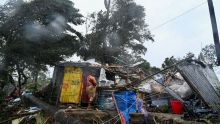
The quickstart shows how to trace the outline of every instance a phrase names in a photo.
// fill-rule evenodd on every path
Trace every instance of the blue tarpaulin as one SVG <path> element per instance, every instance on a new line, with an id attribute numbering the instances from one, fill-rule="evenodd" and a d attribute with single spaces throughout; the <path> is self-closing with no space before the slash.
<path id="1" fill-rule="evenodd" d="M 120 116 L 121 122 L 123 124 L 128 124 L 130 123 L 129 118 L 130 118 L 129 114 L 131 113 L 135 113 L 136 111 L 136 102 L 137 96 L 135 92 L 133 91 L 118 91 L 113 94 L 114 100 L 115 98 L 115 103 Z M 142 103 L 138 100 L 139 101 L 138 104 L 138 112 L 141 112 Z"/>

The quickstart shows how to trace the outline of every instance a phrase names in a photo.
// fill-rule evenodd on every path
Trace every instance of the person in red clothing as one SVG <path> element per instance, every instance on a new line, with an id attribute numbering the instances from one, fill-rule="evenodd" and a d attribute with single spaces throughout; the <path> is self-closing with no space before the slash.
<path id="1" fill-rule="evenodd" d="M 95 77 L 91 75 L 90 74 L 87 78 L 87 82 L 86 91 L 89 98 L 88 109 L 91 109 L 92 108 L 92 104 L 96 94 L 96 89 L 97 83 Z"/>

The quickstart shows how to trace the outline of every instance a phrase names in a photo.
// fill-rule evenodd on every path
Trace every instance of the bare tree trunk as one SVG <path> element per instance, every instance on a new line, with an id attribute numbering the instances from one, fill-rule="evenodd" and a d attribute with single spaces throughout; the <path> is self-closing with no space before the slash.
<path id="1" fill-rule="evenodd" d="M 35 91 L 36 89 L 37 91 L 38 79 L 39 72 L 37 68 L 34 72 L 33 79 L 35 87 Z"/>
<path id="2" fill-rule="evenodd" d="M 108 57 L 106 53 L 108 53 L 106 51 L 107 45 L 106 41 L 105 41 L 107 36 L 108 30 L 107 30 L 109 22 L 110 7 L 111 1 L 112 0 L 104 0 L 105 7 L 107 11 L 106 18 L 106 22 L 107 22 L 105 26 L 104 25 L 104 30 L 103 41 L 104 39 L 103 46 L 103 55 L 101 61 L 102 59 L 102 64 L 106 64 L 108 61 L 107 62 L 108 58 Z"/>
<path id="3" fill-rule="evenodd" d="M 18 76 L 18 82 L 19 94 L 20 97 L 21 93 L 22 85 L 26 84 L 27 82 L 28 77 L 24 74 L 24 66 L 22 69 L 21 67 L 18 63 L 16 66 L 16 68 Z"/>
<path id="4" fill-rule="evenodd" d="M 22 76 L 24 80 L 23 79 L 22 85 L 25 85 L 27 82 L 28 77 L 25 75 L 23 71 L 22 72 Z"/>

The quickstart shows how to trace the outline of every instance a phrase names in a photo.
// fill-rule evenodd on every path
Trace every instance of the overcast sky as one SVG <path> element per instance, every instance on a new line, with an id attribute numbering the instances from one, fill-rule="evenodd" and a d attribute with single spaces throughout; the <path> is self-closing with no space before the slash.
<path id="1" fill-rule="evenodd" d="M 173 56 L 178 57 L 183 57 L 186 53 L 191 52 L 195 53 L 197 56 L 201 49 L 207 44 L 213 43 L 213 41 L 211 25 L 207 3 L 201 5 L 208 0 L 136 0 L 137 3 L 145 7 L 146 13 L 146 21 L 148 24 L 151 31 L 154 36 L 155 41 L 154 43 L 150 42 L 146 42 L 145 44 L 148 49 L 148 51 L 144 57 L 154 66 L 160 67 L 165 58 Z M 103 0 L 73 0 L 77 8 L 80 8 L 81 13 L 85 15 L 90 12 L 99 10 L 104 8 Z M 220 0 L 213 0 L 219 29 L 220 31 Z M 181 14 L 189 10 L 198 6 L 199 4 L 201 6 L 184 15 L 169 23 L 159 28 L 154 28 Z"/>
<path id="2" fill-rule="evenodd" d="M 197 56 L 201 49 L 201 48 L 208 44 L 213 43 L 213 41 L 211 25 L 207 3 L 203 3 L 208 0 L 134 0 L 139 4 L 145 7 L 146 13 L 146 21 L 149 26 L 149 28 L 154 36 L 155 41 L 154 43 L 150 42 L 146 42 L 145 44 L 148 49 L 148 51 L 145 56 L 145 59 L 150 62 L 154 66 L 160 67 L 165 58 L 172 56 L 179 57 L 183 57 L 186 53 L 191 52 L 195 53 Z M 73 0 L 76 8 L 80 9 L 80 11 L 85 17 L 89 13 L 100 10 L 104 10 L 104 0 Z M 218 27 L 220 31 L 220 0 L 213 0 L 215 9 Z M 159 26 L 165 22 L 189 10 L 198 6 L 198 5 L 202 5 L 201 6 L 176 19 L 165 25 Z M 85 25 L 78 28 L 81 32 L 85 33 Z M 5 0 L 0 0 L 0 3 L 3 4 Z M 154 28 L 159 27 L 160 28 Z"/>

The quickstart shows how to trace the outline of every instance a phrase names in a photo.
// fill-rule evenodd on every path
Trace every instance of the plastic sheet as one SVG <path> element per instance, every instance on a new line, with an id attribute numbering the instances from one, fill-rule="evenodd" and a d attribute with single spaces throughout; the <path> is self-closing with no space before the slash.
<path id="1" fill-rule="evenodd" d="M 117 107 L 117 109 L 120 115 L 121 123 L 124 124 L 130 124 L 130 120 L 129 122 L 130 117 L 129 114 L 131 113 L 135 113 L 136 111 L 136 102 L 137 96 L 135 92 L 133 91 L 119 91 L 121 92 L 116 92 L 113 94 L 115 101 L 115 103 Z M 139 101 L 138 104 L 138 112 L 141 112 L 142 106 L 141 100 L 137 100 Z"/>

